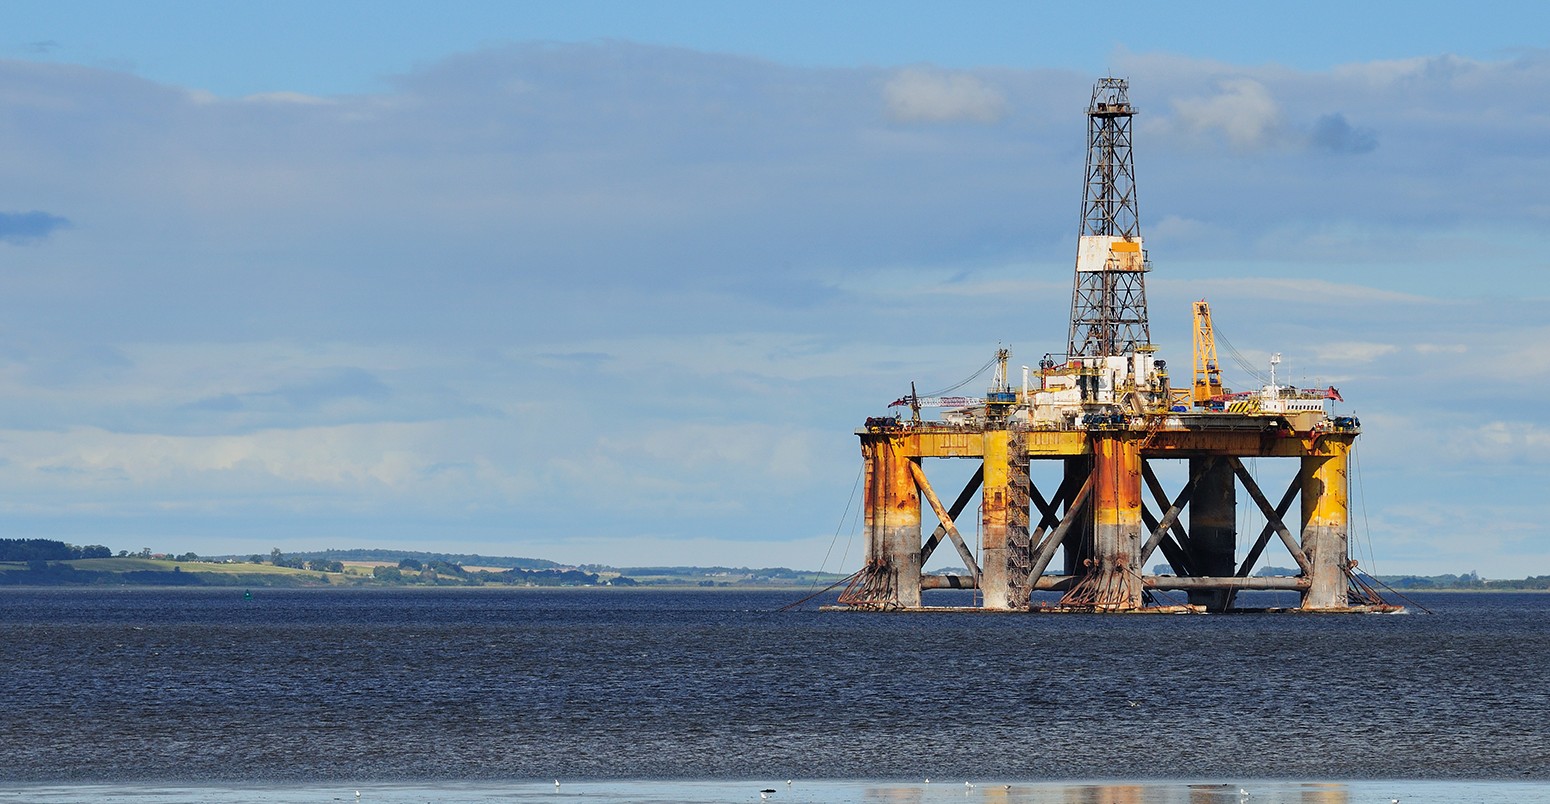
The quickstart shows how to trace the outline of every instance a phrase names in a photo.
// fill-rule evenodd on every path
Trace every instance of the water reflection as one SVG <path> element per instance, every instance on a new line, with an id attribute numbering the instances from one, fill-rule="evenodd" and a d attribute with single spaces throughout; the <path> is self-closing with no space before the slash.
<path id="1" fill-rule="evenodd" d="M 1350 788 L 1344 783 L 1308 782 L 1258 782 L 1205 784 L 1155 782 L 1067 783 L 922 782 L 918 784 L 873 783 L 862 786 L 859 800 L 871 804 L 929 804 L 960 800 L 974 804 L 1266 804 L 1348 804 L 1351 800 Z M 828 783 L 830 791 L 842 797 L 833 800 L 843 800 L 844 783 Z M 787 797 L 790 802 L 809 800 L 799 795 Z M 804 785 L 804 792 L 812 794 L 814 785 Z"/>

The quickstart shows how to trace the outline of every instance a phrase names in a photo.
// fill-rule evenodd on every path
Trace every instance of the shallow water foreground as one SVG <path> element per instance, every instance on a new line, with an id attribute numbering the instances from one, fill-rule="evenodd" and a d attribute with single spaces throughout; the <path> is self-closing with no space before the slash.
<path id="1" fill-rule="evenodd" d="M 1396 799 L 1404 804 L 1421 804 L 1550 802 L 1550 783 L 1386 780 L 1339 782 L 1251 781 L 1234 782 L 1132 781 L 1086 782 L 1011 782 L 992 780 L 936 780 L 916 782 L 823 780 L 815 781 L 619 781 L 547 783 L 411 784 L 344 786 L 228 786 L 108 785 L 27 786 L 0 788 L 0 802 L 163 804 L 241 802 L 264 804 L 330 804 L 334 802 L 374 804 L 521 802 L 586 802 L 598 804 L 762 802 L 761 791 L 772 804 L 959 804 L 1295 804 L 1388 804 Z"/>

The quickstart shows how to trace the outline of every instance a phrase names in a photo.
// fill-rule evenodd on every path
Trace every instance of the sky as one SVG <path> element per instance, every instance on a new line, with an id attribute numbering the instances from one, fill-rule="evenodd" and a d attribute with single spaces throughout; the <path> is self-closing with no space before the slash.
<path id="1" fill-rule="evenodd" d="M 1550 8 L 1530 3 L 1399 3 L 1105 5 L 760 2 L 374 3 L 20 2 L 0 13 L 0 535 L 204 555 L 369 547 L 526 556 L 571 563 L 856 568 L 857 426 L 909 390 L 952 386 L 1006 345 L 1019 365 L 1064 349 L 1082 186 L 1086 105 L 1094 80 L 1110 73 L 1130 80 L 1140 218 L 1153 268 L 1147 280 L 1153 339 L 1178 375 L 1190 365 L 1190 302 L 1209 299 L 1218 330 L 1253 371 L 1281 352 L 1283 380 L 1338 388 L 1364 426 L 1353 474 L 1353 553 L 1374 573 L 1550 575 L 1550 522 L 1537 505 L 1550 485 L 1550 263 L 1539 244 L 1550 225 Z M 1262 486 L 1284 488 L 1287 466 L 1263 460 Z M 1251 388 L 1254 375 L 1228 362 L 1228 385 Z"/>

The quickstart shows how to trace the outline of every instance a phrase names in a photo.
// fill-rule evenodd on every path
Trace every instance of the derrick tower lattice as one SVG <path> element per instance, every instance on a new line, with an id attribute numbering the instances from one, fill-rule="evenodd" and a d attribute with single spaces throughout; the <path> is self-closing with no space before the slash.
<path id="1" fill-rule="evenodd" d="M 1131 147 L 1131 121 L 1135 112 L 1128 99 L 1128 81 L 1110 77 L 1097 81 L 1088 110 L 1088 139 L 1082 219 L 1075 273 L 1068 355 L 1072 357 L 1104 357 L 1134 353 L 1140 347 L 1150 345 L 1143 275 L 1149 270 L 1141 239 Z"/>

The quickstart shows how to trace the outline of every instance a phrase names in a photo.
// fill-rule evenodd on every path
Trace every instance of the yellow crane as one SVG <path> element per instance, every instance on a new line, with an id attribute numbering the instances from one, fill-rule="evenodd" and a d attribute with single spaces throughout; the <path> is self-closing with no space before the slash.
<path id="1" fill-rule="evenodd" d="M 1193 388 L 1193 403 L 1196 408 L 1206 407 L 1210 400 L 1225 393 L 1222 384 L 1209 305 L 1204 299 L 1193 303 L 1194 323 L 1193 350 L 1194 373 Z"/>

